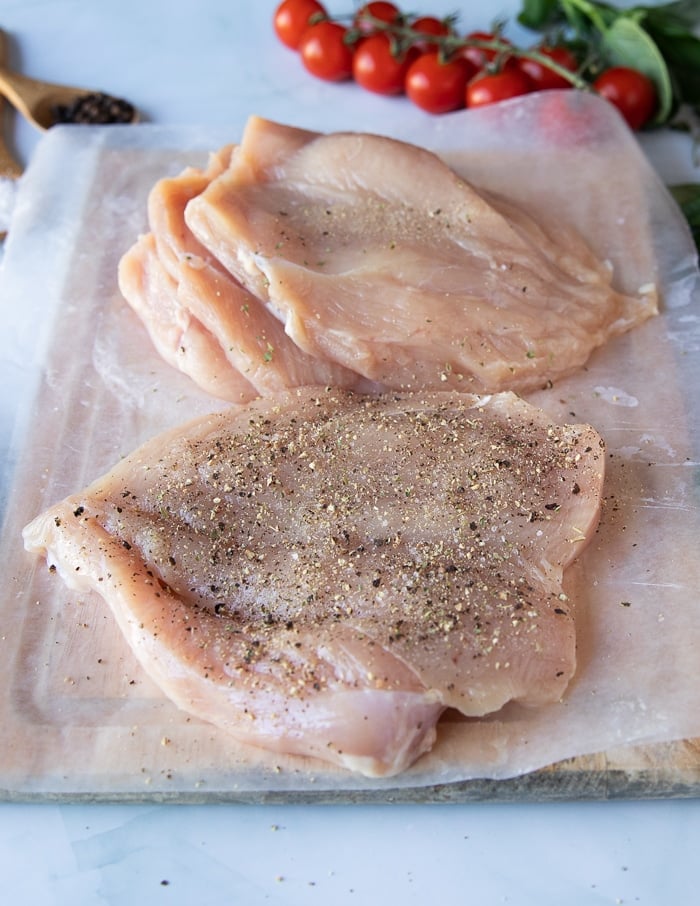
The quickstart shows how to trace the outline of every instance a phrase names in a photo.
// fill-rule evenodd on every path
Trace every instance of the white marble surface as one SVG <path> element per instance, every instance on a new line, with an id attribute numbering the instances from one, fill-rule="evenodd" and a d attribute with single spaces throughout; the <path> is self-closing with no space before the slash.
<path id="1" fill-rule="evenodd" d="M 444 806 L 221 806 L 0 804 L 0 854 L 1 902 L 16 904 L 214 904 L 423 904 L 433 899 L 445 906 L 456 904 L 647 904 L 694 902 L 695 861 L 700 841 L 700 802 L 670 801 L 498 805 L 485 803 Z M 228 125 L 235 131 L 251 112 L 302 124 L 324 108 L 329 128 L 372 125 L 389 116 L 425 116 L 403 101 L 373 97 L 350 86 L 328 86 L 306 76 L 294 55 L 276 43 L 270 24 L 274 1 L 210 0 L 187 4 L 155 0 L 0 0 L 0 25 L 11 34 L 12 64 L 37 77 L 99 88 L 131 99 L 151 122 L 179 124 Z M 685 141 L 655 135 L 643 144 L 666 180 L 700 179 Z M 476 4 L 461 3 L 464 30 L 486 26 L 495 15 L 512 14 L 519 4 L 513 0 L 493 0 Z M 24 123 L 8 117 L 5 130 L 22 164 L 29 163 L 39 135 Z M 449 0 L 422 0 L 419 11 L 447 14 L 459 6 Z M 338 13 L 352 8 L 352 2 L 333 2 L 327 6 Z"/>

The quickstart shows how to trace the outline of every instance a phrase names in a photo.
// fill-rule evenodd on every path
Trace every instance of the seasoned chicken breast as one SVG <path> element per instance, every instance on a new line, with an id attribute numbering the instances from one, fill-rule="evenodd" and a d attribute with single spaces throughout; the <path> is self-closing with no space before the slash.
<path id="1" fill-rule="evenodd" d="M 486 397 L 447 391 L 366 395 L 316 387 L 287 392 L 207 416 L 151 440 L 96 482 L 37 517 L 24 531 L 26 548 L 44 555 L 71 587 L 96 592 L 108 602 L 126 639 L 149 674 L 180 707 L 223 728 L 242 741 L 282 752 L 313 756 L 371 776 L 396 774 L 433 746 L 440 714 L 449 706 L 472 718 L 494 712 L 512 700 L 535 706 L 560 699 L 575 670 L 575 629 L 571 606 L 562 590 L 562 573 L 594 533 L 600 511 L 604 466 L 603 441 L 591 427 L 553 424 L 545 414 L 509 392 Z"/>
<path id="2" fill-rule="evenodd" d="M 200 170 L 192 167 L 155 183 L 148 202 L 149 235 L 126 253 L 119 268 L 122 294 L 144 321 L 160 354 L 211 393 L 236 402 L 305 384 L 326 384 L 364 392 L 380 389 L 454 389 L 479 392 L 534 389 L 583 367 L 594 349 L 657 313 L 657 293 L 651 282 L 633 296 L 618 292 L 611 263 L 597 259 L 581 236 L 560 221 L 539 222 L 511 200 L 478 190 L 434 154 L 406 142 L 363 133 L 318 134 L 251 117 L 239 146 L 225 146 Z M 158 270 L 164 270 L 171 280 L 167 296 Z"/>
<path id="3" fill-rule="evenodd" d="M 616 292 L 611 265 L 595 258 L 582 238 L 560 223 L 543 226 L 507 200 L 485 197 L 430 151 L 377 135 L 353 133 L 317 134 L 252 117 L 227 169 L 186 205 L 184 218 L 197 239 L 279 318 L 298 347 L 309 354 L 334 361 L 386 387 L 404 389 L 456 387 L 463 390 L 491 391 L 532 389 L 581 368 L 595 348 L 656 313 L 656 293 L 651 285 L 633 297 Z"/>
<path id="4" fill-rule="evenodd" d="M 305 353 L 285 334 L 284 325 L 215 258 L 193 235 L 184 220 L 185 205 L 226 169 L 235 150 L 229 145 L 212 155 L 205 170 L 189 167 L 177 176 L 160 179 L 148 195 L 149 234 L 141 235 L 120 261 L 118 276 L 121 293 L 145 325 L 156 349 L 167 362 L 187 374 L 208 393 L 233 402 L 245 402 L 261 394 L 269 394 L 296 386 L 324 384 L 361 390 L 371 389 L 371 384 L 356 373 L 332 361 Z"/>

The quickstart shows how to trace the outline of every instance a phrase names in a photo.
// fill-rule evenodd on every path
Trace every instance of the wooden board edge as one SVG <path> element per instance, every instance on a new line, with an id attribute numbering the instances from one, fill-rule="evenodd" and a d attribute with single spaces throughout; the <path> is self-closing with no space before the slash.
<path id="1" fill-rule="evenodd" d="M 100 792 L 62 790 L 34 792 L 0 788 L 0 802 L 142 804 L 350 805 L 413 804 L 518 803 L 674 799 L 688 799 L 700 796 L 700 738 L 688 740 L 640 746 L 573 758 L 527 774 L 502 780 L 478 779 L 426 786 L 373 789 L 233 790 L 219 789 Z"/>

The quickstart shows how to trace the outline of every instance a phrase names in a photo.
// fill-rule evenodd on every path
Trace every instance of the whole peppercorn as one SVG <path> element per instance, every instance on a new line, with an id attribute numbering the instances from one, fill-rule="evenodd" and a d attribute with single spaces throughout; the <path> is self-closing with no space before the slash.
<path id="1" fill-rule="evenodd" d="M 70 105 L 58 105 L 52 110 L 55 124 L 106 124 L 129 123 L 135 119 L 136 113 L 135 108 L 128 101 L 100 92 L 77 96 Z"/>

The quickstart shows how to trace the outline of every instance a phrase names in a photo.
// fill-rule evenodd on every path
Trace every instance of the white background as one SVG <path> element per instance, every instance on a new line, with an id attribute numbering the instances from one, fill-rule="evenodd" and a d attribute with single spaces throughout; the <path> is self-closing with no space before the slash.
<path id="1" fill-rule="evenodd" d="M 500 804 L 487 803 L 441 806 L 234 806 L 0 804 L 0 870 L 2 902 L 10 904 L 246 904 L 426 904 L 570 904 L 697 903 L 695 865 L 700 844 L 700 802 L 676 801 Z M 346 117 L 372 125 L 387 116 L 425 117 L 405 101 L 371 96 L 350 85 L 326 85 L 307 77 L 294 54 L 275 41 L 270 22 L 275 3 L 211 0 L 184 4 L 169 0 L 0 0 L 0 25 L 10 33 L 13 65 L 36 77 L 102 89 L 131 99 L 151 122 L 232 126 L 232 141 L 251 112 L 302 124 L 309 111 L 327 110 L 328 128 L 341 128 Z M 667 181 L 700 180 L 686 141 L 653 135 L 643 144 Z M 487 27 L 495 16 L 513 16 L 518 2 L 461 3 L 460 23 L 464 31 Z M 4 130 L 20 161 L 28 165 L 40 135 L 14 117 L 7 117 Z M 457 3 L 423 0 L 410 11 L 443 14 L 454 12 Z M 331 11 L 348 12 L 352 1 L 327 3 Z"/>

